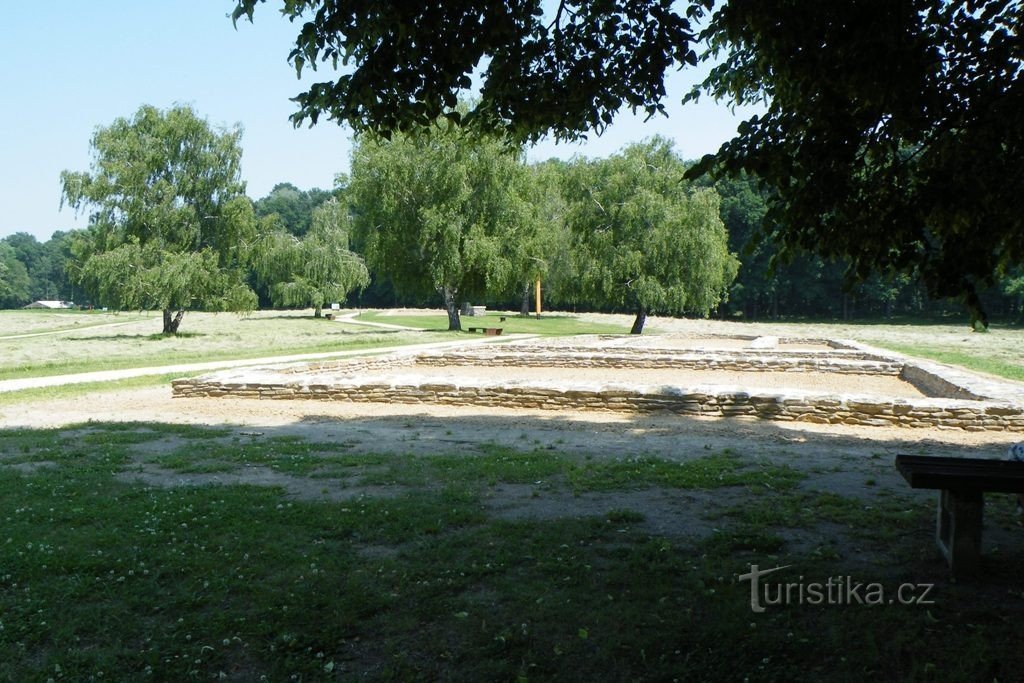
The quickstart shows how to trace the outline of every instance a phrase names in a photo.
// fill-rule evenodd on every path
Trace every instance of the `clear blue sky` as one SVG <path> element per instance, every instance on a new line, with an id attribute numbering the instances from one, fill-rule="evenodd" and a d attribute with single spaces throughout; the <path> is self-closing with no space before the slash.
<path id="1" fill-rule="evenodd" d="M 0 90 L 4 95 L 0 115 L 0 160 L 0 237 L 23 230 L 45 241 L 54 230 L 86 227 L 86 216 L 60 209 L 60 171 L 89 169 L 89 140 L 95 128 L 132 114 L 144 102 L 163 108 L 178 103 L 188 104 L 215 125 L 243 124 L 243 174 L 250 197 L 261 198 L 278 182 L 290 182 L 301 188 L 331 188 L 335 174 L 348 170 L 351 145 L 351 130 L 325 120 L 313 128 L 293 128 L 287 117 L 295 110 L 289 99 L 303 89 L 303 83 L 328 78 L 328 72 L 305 73 L 300 82 L 286 59 L 298 27 L 279 16 L 275 1 L 258 7 L 254 25 L 242 20 L 236 31 L 228 15 L 235 4 L 229 0 L 49 0 L 44 3 L 11 3 L 5 8 L 0 37 Z M 542 143 L 530 151 L 529 158 L 604 156 L 631 142 L 658 134 L 672 137 L 683 157 L 694 158 L 714 150 L 734 133 L 740 117 L 710 101 L 681 108 L 677 103 L 697 75 L 686 72 L 669 77 L 669 117 L 648 121 L 623 113 L 604 135 L 576 145 Z"/>

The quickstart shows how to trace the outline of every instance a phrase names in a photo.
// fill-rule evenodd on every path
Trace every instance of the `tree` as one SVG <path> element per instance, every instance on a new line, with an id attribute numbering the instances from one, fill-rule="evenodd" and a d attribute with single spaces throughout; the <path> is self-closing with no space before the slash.
<path id="1" fill-rule="evenodd" d="M 561 286 L 569 252 L 569 234 L 565 221 L 566 203 L 562 195 L 560 186 L 563 170 L 562 162 L 550 161 L 528 166 L 527 175 L 524 179 L 524 195 L 528 200 L 517 230 L 505 240 L 505 249 L 511 259 L 516 281 L 512 286 L 517 287 L 520 300 L 520 315 L 527 316 L 530 311 L 530 298 L 537 280 L 543 281 L 548 301 L 557 300 L 557 288 Z"/>
<path id="2" fill-rule="evenodd" d="M 131 119 L 121 118 L 95 132 L 91 142 L 94 155 L 91 172 L 62 172 L 63 199 L 77 210 L 92 206 L 89 230 L 76 234 L 73 250 L 78 263 L 74 277 L 97 296 L 101 304 L 120 309 L 157 309 L 163 311 L 163 333 L 175 335 L 186 311 L 199 307 L 211 310 L 248 311 L 256 306 L 256 296 L 246 284 L 244 266 L 255 223 L 251 202 L 244 196 L 244 184 L 240 179 L 241 129 L 214 129 L 188 107 L 178 106 L 164 112 L 146 104 Z"/>
<path id="3" fill-rule="evenodd" d="M 961 295 L 977 322 L 988 325 L 977 291 L 1024 258 L 1024 219 L 1015 205 L 1024 188 L 1020 159 L 1024 146 L 1024 13 L 1018 0 L 927 0 L 839 3 L 730 1 L 718 11 L 704 34 L 722 61 L 703 85 L 712 95 L 740 103 L 761 102 L 768 111 L 741 125 L 738 136 L 696 169 L 732 173 L 745 170 L 760 177 L 776 193 L 768 212 L 777 239 L 787 250 L 812 249 L 826 257 L 847 260 L 851 279 L 866 280 L 872 271 L 907 272 L 923 279 L 933 297 Z"/>
<path id="4" fill-rule="evenodd" d="M 268 283 L 274 305 L 287 306 L 314 306 L 316 318 L 321 317 L 322 306 L 333 301 L 343 301 L 352 290 L 365 287 L 369 282 L 368 272 L 361 258 L 349 250 L 350 219 L 347 210 L 336 200 L 331 200 L 314 209 L 312 217 L 312 227 L 303 239 L 283 231 L 275 231 L 261 238 L 254 250 L 256 270 L 261 278 Z"/>
<path id="5" fill-rule="evenodd" d="M 645 143 L 633 145 L 605 160 L 576 162 L 567 175 L 565 192 L 569 205 L 567 221 L 574 236 L 573 251 L 578 261 L 579 289 L 595 299 L 637 313 L 630 333 L 641 334 L 648 313 L 678 314 L 685 312 L 706 315 L 722 300 L 738 269 L 738 260 L 727 249 L 727 234 L 720 218 L 718 196 L 712 189 L 692 189 L 679 181 L 686 169 L 667 140 L 656 138 Z"/>
<path id="6" fill-rule="evenodd" d="M 683 15 L 674 10 L 672 0 L 615 0 L 611 2 L 560 2 L 554 16 L 545 19 L 540 0 L 451 0 L 441 3 L 368 3 L 361 0 L 287 0 L 281 13 L 303 25 L 289 58 L 299 74 L 308 66 L 315 70 L 319 62 L 354 64 L 354 69 L 332 82 L 318 82 L 294 98 L 300 109 L 292 118 L 297 125 L 308 118 L 314 124 L 322 113 L 357 129 L 387 136 L 396 131 L 407 132 L 432 124 L 439 116 L 492 128 L 500 124 L 515 132 L 518 139 L 536 138 L 549 129 L 561 137 L 575 137 L 593 129 L 601 130 L 623 105 L 652 114 L 663 111 L 664 71 L 682 63 L 697 64 L 691 18 L 700 16 L 711 0 L 693 4 Z M 457 100 L 472 84 L 472 75 L 481 64 L 486 65 L 479 102 L 471 109 L 458 109 Z M 252 18 L 258 0 L 238 0 L 232 19 Z"/>
<path id="7" fill-rule="evenodd" d="M 14 249 L 4 241 L 0 241 L 0 308 L 13 308 L 22 306 L 32 301 L 29 295 L 30 281 L 26 268 L 18 259 Z"/>
<path id="8" fill-rule="evenodd" d="M 300 190 L 291 183 L 277 183 L 267 196 L 254 202 L 256 216 L 261 218 L 274 214 L 278 215 L 289 233 L 300 237 L 306 234 L 310 228 L 314 209 L 332 198 L 331 192 L 316 188 L 306 191 Z"/>
<path id="9" fill-rule="evenodd" d="M 57 298 L 54 286 L 49 280 L 50 270 L 50 261 L 46 248 L 32 235 L 25 232 L 18 232 L 7 236 L 4 240 L 13 250 L 17 259 L 25 266 L 29 279 L 29 298 L 33 300 L 52 300 Z"/>
<path id="10" fill-rule="evenodd" d="M 448 315 L 450 330 L 461 330 L 459 307 L 465 296 L 504 293 L 519 280 L 518 261 L 510 247 L 532 226 L 526 194 L 528 178 L 521 151 L 510 147 L 494 137 L 474 137 L 443 120 L 414 135 L 395 135 L 389 140 L 368 134 L 359 135 L 353 155 L 348 196 L 354 208 L 353 223 L 372 271 L 389 278 L 402 297 L 432 290 L 440 294 Z"/>
<path id="11" fill-rule="evenodd" d="M 728 0 L 707 20 L 712 0 L 610 0 L 601 3 L 560 0 L 545 17 L 541 1 L 457 0 L 441 3 L 367 5 L 356 1 L 286 0 L 283 14 L 302 23 L 290 59 L 298 71 L 322 61 L 353 65 L 335 81 L 316 83 L 297 97 L 296 123 L 323 115 L 386 135 L 440 116 L 470 84 L 474 69 L 484 64 L 479 104 L 468 114 L 450 113 L 451 118 L 532 140 L 545 133 L 571 138 L 602 129 L 623 106 L 656 114 L 661 108 L 665 70 L 698 62 L 693 45 L 710 43 L 705 59 L 722 58 L 702 90 L 733 104 L 759 102 L 769 110 L 740 125 L 738 136 L 692 171 L 734 174 L 744 170 L 765 180 L 774 193 L 769 210 L 774 239 L 789 249 L 805 248 L 850 263 L 850 279 L 865 279 L 871 271 L 904 272 L 924 279 L 933 296 L 961 295 L 975 319 L 986 321 L 976 290 L 1024 260 L 1024 216 L 1014 209 L 1024 187 L 1019 161 L 1024 145 L 1024 38 L 1020 0 L 866 0 L 859 2 Z M 233 19 L 252 15 L 258 0 L 237 0 Z"/>

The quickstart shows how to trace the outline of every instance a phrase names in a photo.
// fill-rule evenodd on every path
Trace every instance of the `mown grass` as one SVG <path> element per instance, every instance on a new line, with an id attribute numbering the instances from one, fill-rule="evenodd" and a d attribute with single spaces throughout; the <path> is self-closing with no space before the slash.
<path id="1" fill-rule="evenodd" d="M 627 334 L 630 327 L 613 324 L 584 321 L 569 314 L 559 313 L 543 314 L 539 319 L 535 316 L 522 317 L 514 313 L 495 312 L 480 316 L 461 316 L 463 331 L 470 328 L 499 327 L 503 329 L 503 334 L 533 334 L 549 336 L 561 336 L 577 334 Z M 441 313 L 434 315 L 390 315 L 385 312 L 374 311 L 361 313 L 357 318 L 364 321 L 385 323 L 435 331 L 447 331 L 448 326 L 447 314 Z"/>
<path id="2" fill-rule="evenodd" d="M 245 317 L 232 314 L 188 313 L 178 336 L 160 335 L 160 317 L 150 313 L 128 317 L 124 324 L 98 329 L 82 328 L 51 336 L 0 339 L 0 357 L 5 361 L 0 368 L 0 380 L 110 370 L 315 353 L 365 351 L 450 339 L 450 335 L 411 331 L 404 332 L 352 327 L 313 317 L 309 311 L 261 311 Z M 0 326 L 19 319 L 18 312 L 0 312 Z M 74 314 L 75 318 L 92 319 L 86 314 Z"/>
<path id="3" fill-rule="evenodd" d="M 146 319 L 146 316 L 135 313 L 116 313 L 97 311 L 30 309 L 0 311 L 0 338 L 30 334 L 69 332 L 73 330 L 83 330 L 108 325 L 122 325 Z"/>
<path id="4" fill-rule="evenodd" d="M 0 437 L 0 680 L 226 679 L 231 680 L 659 680 L 858 681 L 867 679 L 924 681 L 1011 680 L 1024 664 L 1024 653 L 1014 646 L 1022 611 L 1019 578 L 1022 555 L 1005 553 L 988 584 L 950 584 L 934 561 L 930 536 L 931 504 L 898 499 L 868 505 L 848 497 L 812 493 L 797 484 L 804 476 L 788 468 L 713 452 L 680 464 L 647 458 L 608 460 L 489 447 L 482 452 L 399 457 L 341 452 L 291 436 L 247 436 L 223 429 L 155 424 L 90 424 L 67 430 L 6 430 Z M 290 499 L 280 489 L 254 486 L 150 487 L 118 476 L 164 454 L 171 460 L 275 466 L 294 478 L 334 470 L 340 478 L 379 473 L 389 492 L 334 502 Z M 761 614 L 751 612 L 749 584 L 736 578 L 755 565 L 793 565 L 788 574 L 818 579 L 854 572 L 858 581 L 940 581 L 931 606 L 777 606 Z M 606 514 L 515 520 L 497 518 L 483 500 L 492 483 L 578 485 L 610 497 Z M 732 492 L 729 503 L 697 511 L 716 522 L 710 535 L 656 534 L 645 529 L 645 511 L 614 504 L 614 495 L 640 487 Z M 788 539 L 795 529 L 826 545 L 838 525 L 859 541 L 855 549 L 838 544 L 830 554 L 803 549 Z M 879 563 L 864 565 L 863 552 L 876 553 Z"/>

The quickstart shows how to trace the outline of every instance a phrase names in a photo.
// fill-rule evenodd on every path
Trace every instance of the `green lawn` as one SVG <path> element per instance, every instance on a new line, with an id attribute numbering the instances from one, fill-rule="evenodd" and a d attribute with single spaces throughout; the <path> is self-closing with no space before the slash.
<path id="1" fill-rule="evenodd" d="M 480 316 L 461 316 L 463 330 L 473 327 L 501 327 L 505 334 L 521 333 L 554 336 L 562 336 L 578 334 L 628 334 L 629 326 L 584 321 L 570 314 L 558 313 L 544 314 L 539 318 L 534 316 L 522 317 L 514 313 L 501 313 L 495 312 Z M 442 312 L 435 315 L 392 315 L 385 311 L 362 312 L 357 319 L 372 322 L 376 322 L 413 327 L 425 330 L 448 331 L 448 316 Z"/>
<path id="2" fill-rule="evenodd" d="M 931 681 L 1012 680 L 1024 667 L 1024 654 L 1016 643 L 1023 610 L 1019 582 L 1024 556 L 1018 547 L 1002 550 L 985 583 L 951 584 L 934 558 L 932 501 L 880 492 L 846 496 L 816 492 L 804 485 L 812 475 L 724 451 L 693 454 L 680 463 L 645 457 L 602 458 L 496 447 L 418 457 L 347 452 L 345 444 L 309 442 L 297 436 L 246 435 L 220 429 L 152 424 L 91 424 L 68 430 L 8 430 L 0 433 L 0 507 L 5 511 L 0 551 L 0 680 L 261 680 L 467 680 Z M 750 585 L 736 578 L 758 562 L 763 568 L 792 564 L 789 580 L 850 575 L 894 589 L 901 581 L 937 581 L 930 606 L 774 606 L 757 615 L 750 610 Z M 709 527 L 704 533 L 662 533 L 645 528 L 646 509 L 617 503 L 615 496 L 647 491 L 671 493 Z M 245 474 L 256 469 L 280 480 L 280 488 L 241 484 L 164 487 L 122 478 L 122 474 L 169 472 L 167 477 Z M 539 517 L 508 518 L 490 503 L 511 489 L 532 493 Z M 607 507 L 583 516 L 551 515 L 550 501 L 607 495 Z M 1011 524 L 1009 500 L 997 500 L 990 523 Z"/>

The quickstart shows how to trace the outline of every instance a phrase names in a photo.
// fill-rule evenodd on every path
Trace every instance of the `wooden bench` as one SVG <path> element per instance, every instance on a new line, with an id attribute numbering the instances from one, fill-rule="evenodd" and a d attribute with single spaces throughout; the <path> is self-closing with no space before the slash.
<path id="1" fill-rule="evenodd" d="M 469 327 L 468 330 L 471 333 L 476 333 L 477 331 L 481 331 L 486 335 L 493 336 L 497 336 L 502 334 L 504 328 L 488 327 L 484 328 L 480 327 Z"/>
<path id="2" fill-rule="evenodd" d="M 1024 493 L 1024 462 L 927 456 L 896 455 L 895 466 L 913 489 L 940 489 L 937 516 L 936 540 L 955 577 L 968 576 L 980 570 L 983 511 L 983 496 L 985 492 Z"/>

